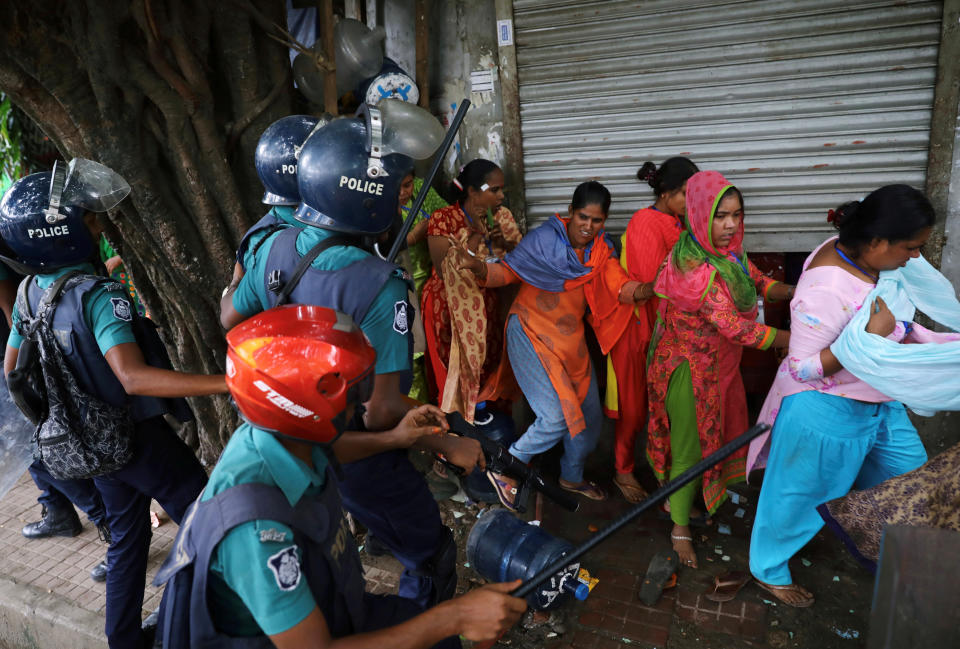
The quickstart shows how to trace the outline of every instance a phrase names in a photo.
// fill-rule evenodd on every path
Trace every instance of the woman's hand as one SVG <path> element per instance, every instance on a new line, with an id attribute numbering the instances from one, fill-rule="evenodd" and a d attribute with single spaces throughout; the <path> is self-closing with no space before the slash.
<path id="1" fill-rule="evenodd" d="M 644 304 L 655 295 L 653 287 L 653 282 L 646 282 L 641 284 L 634 290 L 633 303 L 639 306 Z"/>
<path id="2" fill-rule="evenodd" d="M 486 263 L 481 259 L 471 254 L 457 245 L 452 247 L 457 258 L 455 262 L 457 270 L 467 270 L 483 280 L 486 276 Z"/>
<path id="3" fill-rule="evenodd" d="M 427 229 L 429 222 L 425 219 L 424 219 L 412 227 L 408 233 L 406 238 L 408 246 L 413 246 L 425 240 L 427 235 Z"/>
<path id="4" fill-rule="evenodd" d="M 896 326 L 896 319 L 883 300 L 878 296 L 870 306 L 871 310 L 870 318 L 866 326 L 866 332 L 884 337 L 889 336 L 894 330 Z"/>

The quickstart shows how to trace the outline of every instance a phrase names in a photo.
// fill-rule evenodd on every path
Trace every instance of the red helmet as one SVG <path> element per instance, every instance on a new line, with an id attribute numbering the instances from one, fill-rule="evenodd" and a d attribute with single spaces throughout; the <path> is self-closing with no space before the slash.
<path id="1" fill-rule="evenodd" d="M 226 383 L 243 417 L 253 425 L 286 436 L 313 443 L 331 443 L 345 427 L 347 406 L 369 400 L 373 385 L 375 352 L 363 333 L 348 315 L 319 306 L 289 305 L 267 310 L 239 324 L 227 333 Z"/>

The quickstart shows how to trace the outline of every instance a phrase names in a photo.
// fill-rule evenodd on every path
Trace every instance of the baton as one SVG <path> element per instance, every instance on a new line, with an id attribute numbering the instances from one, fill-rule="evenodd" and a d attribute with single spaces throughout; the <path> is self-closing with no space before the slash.
<path id="1" fill-rule="evenodd" d="M 408 218 L 404 221 L 398 234 L 386 258 L 387 262 L 393 263 L 404 244 L 408 233 L 427 196 L 428 191 L 432 184 L 459 128 L 471 104 L 470 100 L 465 98 L 461 103 L 451 123 L 446 135 L 437 152 L 430 170 L 423 183 L 421 189 L 410 210 Z"/>
<path id="2" fill-rule="evenodd" d="M 674 479 L 661 486 L 644 500 L 584 543 L 542 570 L 511 593 L 514 597 L 524 598 L 535 590 L 539 585 L 577 560 L 632 521 L 645 511 L 663 499 L 677 491 L 687 483 L 728 457 L 771 427 L 766 424 L 757 424 L 737 438 L 722 447 Z"/>

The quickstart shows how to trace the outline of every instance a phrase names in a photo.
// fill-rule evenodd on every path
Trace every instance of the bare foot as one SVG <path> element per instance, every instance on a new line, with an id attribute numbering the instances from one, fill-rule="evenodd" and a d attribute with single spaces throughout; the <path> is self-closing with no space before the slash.
<path id="1" fill-rule="evenodd" d="M 692 534 L 689 526 L 684 526 L 674 525 L 671 535 L 671 539 L 673 548 L 678 554 L 680 564 L 694 569 L 698 568 L 697 556 L 692 542 L 693 540 Z"/>

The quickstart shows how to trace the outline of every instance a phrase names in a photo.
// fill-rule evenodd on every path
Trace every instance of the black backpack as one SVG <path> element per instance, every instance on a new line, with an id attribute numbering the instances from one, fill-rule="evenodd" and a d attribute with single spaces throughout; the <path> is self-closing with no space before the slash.
<path id="1" fill-rule="evenodd" d="M 75 271 L 59 277 L 44 293 L 39 302 L 37 314 L 32 314 L 25 291 L 35 277 L 27 277 L 20 285 L 17 295 L 18 329 L 24 338 L 18 358 L 16 370 L 10 373 L 9 382 L 15 402 L 29 419 L 37 424 L 35 458 L 41 460 L 54 477 L 60 479 L 85 479 L 113 472 L 125 466 L 132 459 L 134 425 L 128 407 L 112 405 L 82 390 L 65 359 L 52 328 L 53 315 L 63 292 L 91 277 Z"/>

